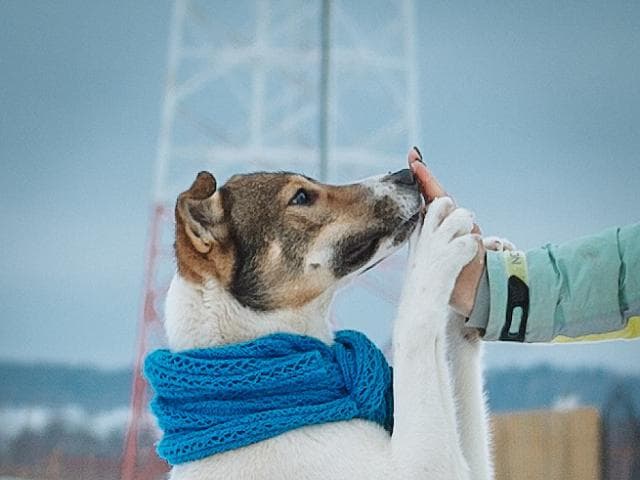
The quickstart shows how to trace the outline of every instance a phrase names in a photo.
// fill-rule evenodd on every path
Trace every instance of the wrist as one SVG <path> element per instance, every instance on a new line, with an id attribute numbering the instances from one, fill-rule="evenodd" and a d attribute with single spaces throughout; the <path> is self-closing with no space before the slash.
<path id="1" fill-rule="evenodd" d="M 486 269 L 486 252 L 480 238 L 478 252 L 473 260 L 462 269 L 456 281 L 450 300 L 450 306 L 458 313 L 466 317 L 470 315 L 474 307 L 477 292 L 480 281 Z"/>

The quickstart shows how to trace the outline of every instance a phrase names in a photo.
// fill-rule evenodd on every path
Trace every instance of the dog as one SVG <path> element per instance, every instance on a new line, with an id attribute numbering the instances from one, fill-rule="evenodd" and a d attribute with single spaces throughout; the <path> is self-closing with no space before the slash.
<path id="1" fill-rule="evenodd" d="M 404 243 L 411 242 L 407 275 L 393 330 L 394 373 L 393 382 L 395 423 L 392 436 L 376 423 L 358 419 L 302 427 L 251 445 L 172 467 L 170 480 L 257 479 L 309 480 L 341 479 L 396 480 L 421 479 L 492 479 L 487 418 L 480 367 L 480 342 L 464 333 L 464 319 L 450 308 L 449 301 L 459 271 L 477 254 L 478 238 L 472 234 L 473 216 L 468 210 L 457 208 L 449 197 L 431 201 L 425 216 L 421 192 L 409 169 L 347 185 L 331 186 L 296 173 L 256 173 L 232 176 L 220 189 L 212 173 L 200 172 L 190 188 L 178 196 L 175 210 L 177 271 L 166 298 L 165 325 L 169 348 L 174 351 L 217 346 L 245 341 L 280 331 L 311 336 L 329 344 L 333 341 L 328 309 L 337 290 L 399 249 Z"/>

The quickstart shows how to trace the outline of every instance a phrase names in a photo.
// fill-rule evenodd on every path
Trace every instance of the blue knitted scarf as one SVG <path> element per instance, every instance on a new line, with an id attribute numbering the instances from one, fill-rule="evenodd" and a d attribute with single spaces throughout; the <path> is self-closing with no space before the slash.
<path id="1" fill-rule="evenodd" d="M 345 330 L 336 332 L 334 345 L 329 346 L 312 337 L 288 334 L 275 334 L 244 343 L 205 349 L 196 349 L 174 353 L 164 349 L 151 352 L 146 359 L 144 371 L 155 392 L 151 407 L 164 434 L 157 448 L 159 455 L 171 464 L 184 463 L 258 442 L 303 426 L 359 418 L 376 422 L 391 431 L 393 419 L 391 370 L 380 350 L 362 333 Z"/>

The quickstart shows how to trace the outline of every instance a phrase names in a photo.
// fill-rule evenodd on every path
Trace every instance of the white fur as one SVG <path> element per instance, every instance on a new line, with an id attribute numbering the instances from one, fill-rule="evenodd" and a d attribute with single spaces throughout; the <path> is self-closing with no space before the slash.
<path id="1" fill-rule="evenodd" d="M 477 252 L 477 240 L 471 235 L 472 217 L 468 211 L 455 208 L 449 199 L 438 199 L 431 204 L 420 235 L 414 244 L 405 286 L 394 327 L 394 380 L 395 428 L 391 437 L 379 426 L 370 422 L 356 420 L 304 427 L 259 443 L 174 467 L 171 473 L 171 480 L 256 479 L 308 480 L 345 479 L 397 480 L 420 479 L 440 480 L 461 479 L 488 479 L 492 477 L 485 410 L 480 372 L 479 343 L 471 343 L 462 337 L 462 320 L 453 314 L 448 304 L 455 280 L 460 270 Z M 176 350 L 211 346 L 250 339 L 276 331 L 292 332 L 314 336 L 331 343 L 328 313 L 334 290 L 325 292 L 322 296 L 299 310 L 258 313 L 243 307 L 214 280 L 203 286 L 197 286 L 175 276 L 168 294 L 166 312 L 166 327 L 170 348 Z"/>

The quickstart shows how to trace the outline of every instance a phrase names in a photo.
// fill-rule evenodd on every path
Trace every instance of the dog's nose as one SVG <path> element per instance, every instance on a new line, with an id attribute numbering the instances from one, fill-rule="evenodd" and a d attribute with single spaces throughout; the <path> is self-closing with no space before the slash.
<path id="1" fill-rule="evenodd" d="M 409 169 L 404 169 L 389 175 L 389 180 L 395 183 L 403 185 L 411 186 L 416 184 L 416 181 L 412 173 Z"/>

